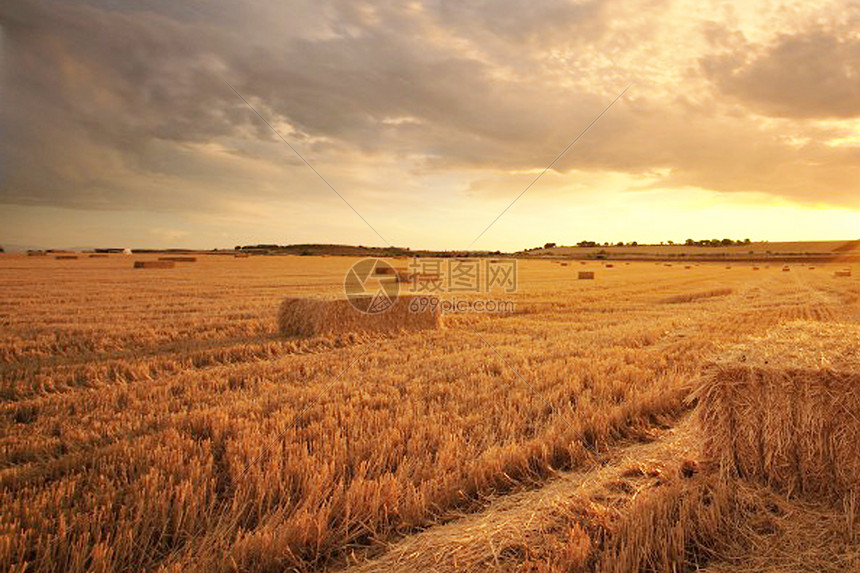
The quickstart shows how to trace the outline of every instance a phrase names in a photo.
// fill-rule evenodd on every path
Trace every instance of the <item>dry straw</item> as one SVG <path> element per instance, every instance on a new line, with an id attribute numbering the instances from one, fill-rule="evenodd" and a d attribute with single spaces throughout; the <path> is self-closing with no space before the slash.
<path id="1" fill-rule="evenodd" d="M 408 296 L 401 296 L 394 299 L 394 304 L 387 310 L 373 315 L 359 311 L 347 299 L 300 298 L 290 297 L 283 300 L 278 313 L 278 325 L 280 333 L 289 336 L 300 336 L 305 337 L 333 335 L 347 333 L 373 333 L 433 329 L 441 327 L 441 318 L 438 307 L 431 308 L 427 305 L 416 304 L 420 297 Z M 371 302 L 368 296 L 367 305 Z M 419 311 L 413 312 L 417 306 Z"/>
<path id="2" fill-rule="evenodd" d="M 668 304 L 692 302 L 698 300 L 728 295 L 735 291 L 731 288 L 723 287 L 725 288 L 720 288 L 676 295 L 671 296 L 660 299 L 659 302 Z"/>
<path id="3" fill-rule="evenodd" d="M 839 502 L 845 496 L 860 493 L 860 326 L 798 321 L 784 325 L 763 337 L 750 339 L 747 343 L 726 349 L 723 357 L 709 365 L 700 388 L 694 394 L 699 400 L 699 414 L 705 438 L 704 448 L 707 457 L 740 476 L 764 483 L 790 495 L 801 494 Z"/>
<path id="4" fill-rule="evenodd" d="M 174 268 L 175 264 L 173 261 L 135 261 L 133 267 L 134 268 Z"/>

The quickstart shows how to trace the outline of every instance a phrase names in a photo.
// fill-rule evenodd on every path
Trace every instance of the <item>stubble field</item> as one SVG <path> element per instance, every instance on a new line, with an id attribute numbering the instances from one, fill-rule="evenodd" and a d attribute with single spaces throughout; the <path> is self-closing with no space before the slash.
<path id="1" fill-rule="evenodd" d="M 622 453 L 657 442 L 687 423 L 691 394 L 704 364 L 726 346 L 789 321 L 860 323 L 860 281 L 833 277 L 833 267 L 732 265 L 693 266 L 615 262 L 613 267 L 520 260 L 514 314 L 449 314 L 443 329 L 399 334 L 287 338 L 277 333 L 276 312 L 283 297 L 341 294 L 344 274 L 355 259 L 339 257 L 206 257 L 169 269 L 131 269 L 131 258 L 114 255 L 108 258 L 69 260 L 0 256 L 0 513 L 0 569 L 14 571 L 313 571 L 372 566 L 402 541 L 489 510 L 500 500 L 544 490 L 574 474 L 620 468 Z M 597 549 L 608 547 L 634 494 L 607 503 L 607 522 L 553 532 L 513 550 L 465 557 L 471 570 L 562 571 L 598 567 Z M 444 559 L 437 558 L 438 570 L 468 570 Z M 595 270 L 595 281 L 576 281 L 579 270 Z"/>

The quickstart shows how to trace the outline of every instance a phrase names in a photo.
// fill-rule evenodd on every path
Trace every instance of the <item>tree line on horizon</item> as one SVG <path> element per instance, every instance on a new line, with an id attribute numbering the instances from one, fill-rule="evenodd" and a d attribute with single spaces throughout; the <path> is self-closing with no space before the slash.
<path id="1" fill-rule="evenodd" d="M 682 245 L 687 246 L 710 247 L 742 246 L 751 244 L 752 240 L 748 238 L 735 240 L 727 238 L 719 239 L 707 239 L 697 240 L 689 238 Z M 578 247 L 603 247 L 648 246 L 675 245 L 676 243 L 672 240 L 662 241 L 659 243 L 641 244 L 636 241 L 626 242 L 620 241 L 616 243 L 608 242 L 601 243 L 596 241 L 587 240 L 583 240 L 574 245 Z M 526 251 L 555 248 L 560 246 L 553 242 L 549 242 L 542 246 L 526 249 Z"/>

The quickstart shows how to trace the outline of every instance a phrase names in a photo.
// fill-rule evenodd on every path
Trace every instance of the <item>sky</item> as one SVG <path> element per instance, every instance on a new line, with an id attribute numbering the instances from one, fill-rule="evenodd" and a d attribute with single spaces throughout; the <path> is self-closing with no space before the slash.
<path id="1" fill-rule="evenodd" d="M 516 250 L 552 242 L 571 245 L 581 240 L 650 242 L 725 237 L 770 241 L 860 238 L 860 3 L 853 1 L 705 1 L 683 0 L 341 2 L 322 0 L 203 1 L 19 0 L 0 4 L 0 245 L 226 248 L 255 243 L 334 243 L 438 249 Z"/>

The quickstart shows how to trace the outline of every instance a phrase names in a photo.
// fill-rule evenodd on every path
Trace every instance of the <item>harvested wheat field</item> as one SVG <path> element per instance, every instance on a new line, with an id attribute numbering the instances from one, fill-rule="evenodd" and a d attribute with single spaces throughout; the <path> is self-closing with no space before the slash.
<path id="1" fill-rule="evenodd" d="M 858 412 L 856 339 L 860 322 L 860 281 L 822 265 L 823 272 L 792 272 L 703 264 L 690 269 L 634 262 L 586 281 L 552 261 L 520 260 L 517 291 L 493 295 L 516 303 L 513 313 L 452 312 L 382 317 L 371 327 L 343 304 L 344 276 L 355 258 L 198 256 L 195 264 L 142 272 L 121 258 L 83 258 L 73 264 L 51 258 L 0 255 L 0 362 L 2 405 L 0 461 L 0 570 L 22 572 L 131 571 L 407 571 L 421 573 L 467 571 L 856 571 L 860 565 Z"/>

